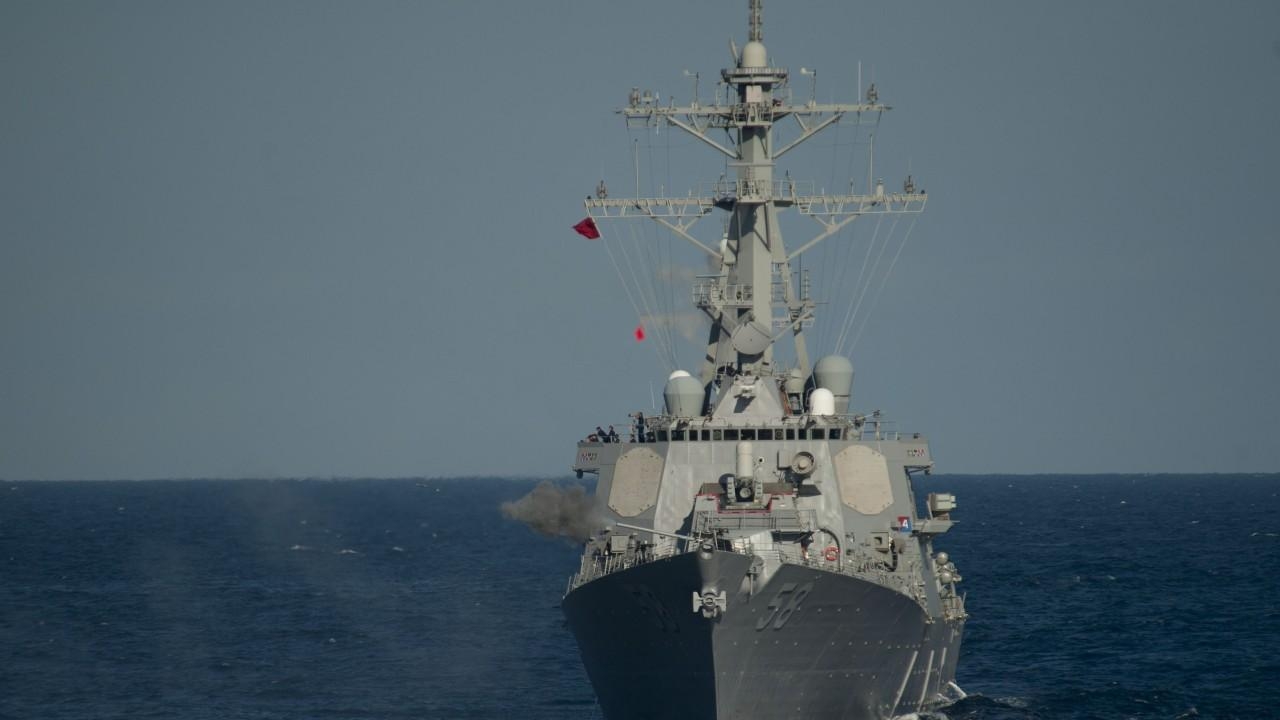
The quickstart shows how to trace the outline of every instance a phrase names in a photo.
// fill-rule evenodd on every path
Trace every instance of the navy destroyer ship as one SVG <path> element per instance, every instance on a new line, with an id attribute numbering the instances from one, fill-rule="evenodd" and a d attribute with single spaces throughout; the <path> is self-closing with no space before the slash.
<path id="1" fill-rule="evenodd" d="M 954 679 L 966 614 L 955 563 L 933 543 L 952 527 L 956 498 L 945 492 L 916 497 L 912 477 L 934 467 L 925 436 L 897 431 L 877 412 L 851 412 L 853 363 L 841 354 L 824 355 L 811 365 L 805 335 L 819 306 L 796 265 L 800 256 L 860 218 L 910 215 L 922 211 L 928 197 L 907 178 L 900 193 L 878 181 L 855 193 L 825 194 L 778 172 L 780 158 L 825 130 L 887 113 L 873 83 L 853 104 L 794 99 L 788 70 L 774 65 L 764 45 L 761 0 L 750 0 L 748 40 L 731 48 L 736 65 L 721 71 L 721 92 L 712 103 L 661 103 L 653 93 L 634 90 L 620 112 L 631 126 L 677 128 L 727 160 L 725 175 L 706 190 L 679 197 L 611 197 L 603 182 L 585 202 L 588 215 L 575 229 L 596 238 L 604 222 L 638 217 L 654 221 L 710 258 L 710 272 L 693 281 L 692 302 L 710 323 L 706 352 L 696 375 L 677 369 L 666 381 L 661 412 L 637 413 L 622 438 L 605 432 L 578 443 L 575 471 L 596 476 L 595 507 L 604 529 L 586 543 L 579 570 L 571 577 L 562 607 L 607 720 L 815 720 L 889 718 L 930 710 L 964 696 Z M 782 212 L 793 212 L 817 222 L 817 234 L 788 249 L 778 223 Z M 692 223 L 714 213 L 725 219 L 719 247 L 693 236 Z M 792 135 L 780 140 L 774 126 L 786 119 Z"/>

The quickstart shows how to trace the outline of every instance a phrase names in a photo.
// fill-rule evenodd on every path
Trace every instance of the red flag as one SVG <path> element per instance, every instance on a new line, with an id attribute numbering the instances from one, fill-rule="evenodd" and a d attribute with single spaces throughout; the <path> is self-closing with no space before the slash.
<path id="1" fill-rule="evenodd" d="M 643 325 L 637 325 L 634 331 L 634 336 L 637 342 L 645 340 L 646 336 Z"/>
<path id="2" fill-rule="evenodd" d="M 598 239 L 600 235 L 599 231 L 592 217 L 587 217 L 578 223 L 572 226 L 574 230 L 586 238 L 591 240 Z"/>

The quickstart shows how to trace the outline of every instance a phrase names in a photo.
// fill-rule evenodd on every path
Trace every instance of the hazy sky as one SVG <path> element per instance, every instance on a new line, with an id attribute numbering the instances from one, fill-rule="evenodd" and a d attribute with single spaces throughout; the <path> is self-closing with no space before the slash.
<path id="1" fill-rule="evenodd" d="M 569 231 L 602 174 L 617 194 L 632 189 L 633 134 L 614 113 L 634 85 L 687 101 L 699 70 L 704 101 L 729 58 L 728 38 L 745 41 L 747 0 L 618 2 L 3 2 L 0 15 L 0 479 L 563 474 L 582 435 L 648 406 L 667 375 L 651 345 L 630 337 L 637 320 L 602 246 Z M 797 94 L 809 92 L 799 67 L 817 68 L 819 100 L 854 100 L 858 62 L 893 110 L 877 135 L 876 168 L 893 185 L 909 170 L 931 197 L 854 352 L 856 409 L 878 409 L 930 437 L 940 472 L 1280 471 L 1280 230 L 1280 2 L 803 1 L 765 4 L 765 41 L 774 63 L 791 69 Z M 648 184 L 678 195 L 724 170 L 711 151 L 666 132 L 642 134 Z M 833 167 L 786 166 L 794 177 L 828 184 Z M 690 344 L 680 358 L 693 371 L 700 352 Z M 697 228 L 714 243 L 718 224 Z"/>

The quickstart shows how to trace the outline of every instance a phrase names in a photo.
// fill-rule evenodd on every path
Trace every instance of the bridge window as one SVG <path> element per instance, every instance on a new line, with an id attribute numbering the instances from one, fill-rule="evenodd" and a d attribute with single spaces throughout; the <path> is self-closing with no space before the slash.
<path id="1" fill-rule="evenodd" d="M 671 439 L 674 441 L 681 441 L 685 439 L 685 430 L 671 430 Z"/>
<path id="2" fill-rule="evenodd" d="M 737 441 L 739 438 L 739 433 L 738 429 L 726 429 L 724 432 L 724 439 L 727 441 Z"/>
<path id="3" fill-rule="evenodd" d="M 756 431 L 753 429 L 742 429 L 741 432 L 741 440 L 752 440 L 756 439 Z"/>
<path id="4" fill-rule="evenodd" d="M 829 436 L 831 440 L 837 440 L 841 438 L 841 430 L 837 428 L 834 428 L 829 431 Z"/>
<path id="5" fill-rule="evenodd" d="M 709 441 L 711 438 L 711 431 L 706 429 L 701 429 L 701 437 L 702 441 Z"/>
<path id="6" fill-rule="evenodd" d="M 796 430 L 793 428 L 787 428 L 785 431 L 785 440 L 792 440 L 796 439 Z"/>

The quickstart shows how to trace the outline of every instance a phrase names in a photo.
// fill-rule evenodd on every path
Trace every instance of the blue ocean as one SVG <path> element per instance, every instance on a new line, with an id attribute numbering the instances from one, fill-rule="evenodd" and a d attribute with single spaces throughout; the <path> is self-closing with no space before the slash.
<path id="1" fill-rule="evenodd" d="M 503 479 L 325 480 L 0 482 L 0 717 L 65 719 L 396 718 L 567 720 L 600 717 L 558 604 L 579 553 L 570 543 L 541 537 L 499 512 L 500 503 L 528 494 L 536 481 Z M 958 497 L 957 526 L 938 543 L 959 565 L 971 613 L 957 679 L 971 696 L 941 712 L 953 720 L 1084 718 L 1280 718 L 1280 475 L 1138 476 L 937 476 L 920 479 L 918 491 L 953 491 Z"/>

